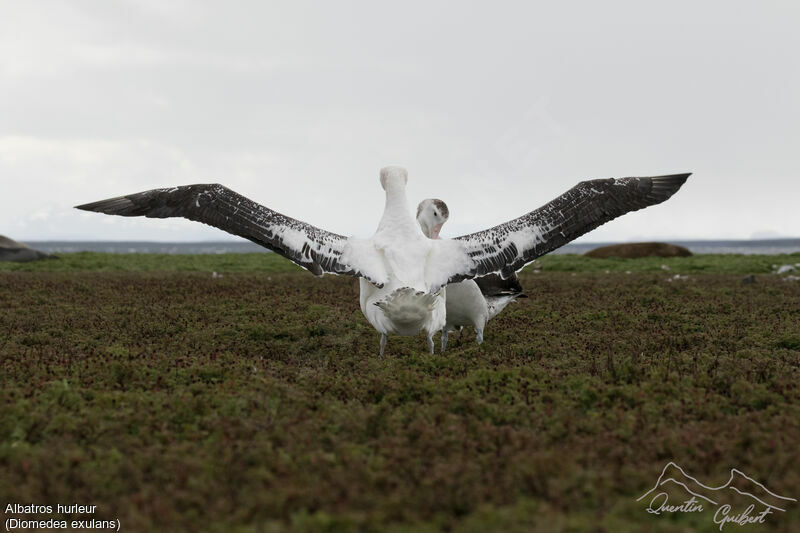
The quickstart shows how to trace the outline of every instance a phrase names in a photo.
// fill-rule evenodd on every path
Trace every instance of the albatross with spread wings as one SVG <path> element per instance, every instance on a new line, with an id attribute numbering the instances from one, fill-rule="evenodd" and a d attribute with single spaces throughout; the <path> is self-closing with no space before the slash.
<path id="1" fill-rule="evenodd" d="M 326 273 L 351 275 L 360 278 L 360 308 L 372 326 L 381 333 L 380 354 L 384 352 L 387 334 L 413 335 L 425 330 L 429 351 L 433 353 L 433 334 L 446 326 L 446 284 L 496 273 L 505 279 L 530 262 L 617 217 L 667 200 L 680 188 L 690 174 L 583 181 L 549 203 L 520 217 L 486 230 L 451 239 L 428 239 L 419 227 L 406 198 L 407 171 L 399 167 L 386 167 L 380 171 L 380 182 L 386 194 L 385 209 L 375 234 L 367 239 L 338 235 L 281 214 L 248 199 L 220 184 L 201 184 L 151 190 L 77 206 L 84 210 L 124 216 L 142 216 L 154 218 L 181 217 L 201 222 L 245 238 L 280 254 L 317 275 Z"/>

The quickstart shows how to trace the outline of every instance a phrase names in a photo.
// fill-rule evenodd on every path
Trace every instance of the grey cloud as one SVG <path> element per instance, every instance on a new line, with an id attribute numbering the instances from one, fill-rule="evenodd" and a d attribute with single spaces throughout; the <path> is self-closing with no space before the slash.
<path id="1" fill-rule="evenodd" d="M 537 207 L 584 178 L 693 171 L 695 175 L 680 194 L 663 206 L 624 217 L 590 235 L 591 239 L 745 237 L 762 230 L 797 236 L 800 215 L 794 206 L 799 172 L 800 70 L 791 67 L 799 42 L 800 7 L 793 3 L 578 3 L 406 3 L 389 7 L 366 2 L 285 4 L 128 1 L 124 2 L 8 3 L 0 7 L 0 173 L 21 201 L 0 215 L 0 226 L 19 229 L 18 238 L 100 238 L 104 239 L 163 238 L 170 227 L 169 239 L 224 237 L 209 230 L 166 220 L 157 228 L 151 220 L 119 225 L 95 223 L 70 211 L 71 205 L 149 187 L 217 180 L 275 208 L 338 232 L 368 234 L 373 230 L 383 204 L 376 178 L 379 167 L 397 163 L 409 167 L 411 199 L 438 196 L 452 207 L 451 231 L 481 229 Z M 55 227 L 34 216 L 41 203 L 60 215 Z"/>

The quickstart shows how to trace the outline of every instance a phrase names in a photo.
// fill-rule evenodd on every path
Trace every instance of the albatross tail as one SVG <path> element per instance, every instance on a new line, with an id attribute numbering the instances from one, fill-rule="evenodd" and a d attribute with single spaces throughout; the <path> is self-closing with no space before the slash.
<path id="1" fill-rule="evenodd" d="M 408 335 L 417 333 L 423 323 L 429 320 L 437 301 L 437 294 L 426 293 L 407 287 L 396 290 L 381 300 L 375 303 L 392 322 L 400 335 Z"/>

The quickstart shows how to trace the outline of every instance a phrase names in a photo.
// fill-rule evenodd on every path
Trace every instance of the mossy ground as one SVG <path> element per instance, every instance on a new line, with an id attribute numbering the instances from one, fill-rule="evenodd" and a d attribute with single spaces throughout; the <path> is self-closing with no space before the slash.
<path id="1" fill-rule="evenodd" d="M 710 256 L 647 260 L 592 260 L 574 256 L 545 256 L 541 273 L 522 271 L 522 283 L 528 295 L 489 324 L 481 348 L 470 331 L 453 340 L 446 354 L 427 355 L 423 337 L 391 337 L 384 358 L 377 358 L 378 335 L 360 314 L 356 280 L 340 277 L 315 278 L 274 255 L 171 256 L 72 254 L 57 260 L 0 267 L 0 503 L 81 503 L 98 505 L 97 518 L 119 518 L 124 530 L 309 531 L 719 531 L 710 513 L 651 516 L 635 498 L 652 487 L 665 464 L 672 460 L 707 484 L 723 484 L 731 468 L 741 469 L 775 492 L 800 499 L 800 284 L 769 274 L 773 264 L 800 262 L 800 256 Z M 795 504 L 760 528 L 789 532 L 800 530 L 800 504 Z M 757 273 L 755 284 L 742 285 L 742 275 Z M 689 280 L 667 281 L 674 273 L 689 274 Z"/>

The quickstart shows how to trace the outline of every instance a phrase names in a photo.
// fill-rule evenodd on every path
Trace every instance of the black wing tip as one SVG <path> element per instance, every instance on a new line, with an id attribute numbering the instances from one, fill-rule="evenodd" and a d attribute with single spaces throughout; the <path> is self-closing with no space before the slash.
<path id="1" fill-rule="evenodd" d="M 75 206 L 73 208 L 94 212 L 101 212 L 107 214 L 120 214 L 141 215 L 146 213 L 129 211 L 135 207 L 144 207 L 148 204 L 165 202 L 172 198 L 180 198 L 186 195 L 199 190 L 223 192 L 220 189 L 230 190 L 220 183 L 199 183 L 194 184 L 155 189 L 130 194 Z"/>
<path id="2" fill-rule="evenodd" d="M 86 211 L 95 212 L 99 212 L 109 214 L 114 214 L 125 209 L 130 207 L 132 203 L 130 199 L 124 196 L 102 200 L 76 206 L 74 208 Z"/>
<path id="3" fill-rule="evenodd" d="M 650 177 L 650 179 L 654 181 L 658 181 L 666 183 L 679 184 L 683 184 L 693 174 L 691 172 L 687 173 L 684 173 Z"/>
<path id="4" fill-rule="evenodd" d="M 647 190 L 646 197 L 648 200 L 648 205 L 652 205 L 663 202 L 675 194 L 683 185 L 692 173 L 682 173 L 680 174 L 665 175 L 639 179 L 640 186 L 644 186 Z"/>
<path id="5" fill-rule="evenodd" d="M 94 202 L 90 203 L 74 206 L 75 209 L 79 209 L 81 210 L 94 212 L 99 211 L 99 205 L 97 205 L 103 203 L 101 202 Z"/>

